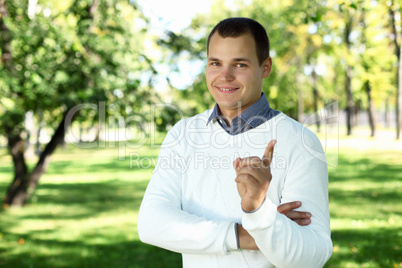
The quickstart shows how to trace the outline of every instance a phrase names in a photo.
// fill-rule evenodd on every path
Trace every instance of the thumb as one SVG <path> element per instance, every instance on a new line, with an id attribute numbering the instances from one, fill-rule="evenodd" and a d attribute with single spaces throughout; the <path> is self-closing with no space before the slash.
<path id="1" fill-rule="evenodd" d="M 269 167 L 272 160 L 273 153 L 275 144 L 276 144 L 276 140 L 271 140 L 268 144 L 265 150 L 263 157 L 262 156 L 263 163 L 265 167 Z"/>

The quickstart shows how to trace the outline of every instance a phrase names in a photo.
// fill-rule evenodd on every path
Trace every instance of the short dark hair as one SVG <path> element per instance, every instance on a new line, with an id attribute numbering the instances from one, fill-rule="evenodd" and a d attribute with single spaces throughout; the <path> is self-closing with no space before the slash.
<path id="1" fill-rule="evenodd" d="M 207 44 L 207 53 L 209 50 L 209 44 L 212 36 L 216 31 L 222 38 L 231 37 L 237 37 L 247 33 L 249 33 L 253 36 L 256 46 L 257 57 L 260 65 L 269 57 L 269 51 L 270 47 L 269 43 L 269 39 L 265 29 L 260 23 L 254 20 L 249 18 L 237 17 L 228 18 L 221 21 L 213 28 L 208 37 Z"/>

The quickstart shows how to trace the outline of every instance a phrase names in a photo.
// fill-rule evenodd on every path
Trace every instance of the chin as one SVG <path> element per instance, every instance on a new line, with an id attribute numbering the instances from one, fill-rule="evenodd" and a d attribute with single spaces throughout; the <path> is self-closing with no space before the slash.
<path id="1" fill-rule="evenodd" d="M 218 104 L 220 108 L 234 110 L 239 108 L 237 103 L 238 102 L 234 103 L 218 102 Z"/>

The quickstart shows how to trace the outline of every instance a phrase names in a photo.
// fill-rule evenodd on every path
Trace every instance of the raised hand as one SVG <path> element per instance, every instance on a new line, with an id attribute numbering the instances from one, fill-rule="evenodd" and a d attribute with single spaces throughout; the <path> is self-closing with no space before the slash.
<path id="1" fill-rule="evenodd" d="M 238 192 L 241 198 L 242 208 L 245 211 L 253 211 L 260 207 L 265 198 L 272 177 L 270 169 L 270 165 L 272 160 L 273 152 L 276 140 L 271 140 L 265 150 L 264 155 L 260 158 L 255 156 L 242 159 L 239 158 L 234 161 L 234 166 L 237 176 L 235 180 Z"/>
<path id="2" fill-rule="evenodd" d="M 262 158 L 256 157 L 249 157 L 242 159 L 238 158 L 233 163 L 237 176 L 235 180 L 238 192 L 241 198 L 242 207 L 244 211 L 253 211 L 260 207 L 265 198 L 272 176 L 270 166 L 272 159 L 274 147 L 276 140 L 271 140 L 266 148 Z M 301 202 L 297 201 L 279 205 L 277 211 L 295 222 L 301 226 L 309 225 L 311 222 L 311 214 L 308 212 L 302 212 L 293 210 L 301 207 Z M 237 229 L 240 248 L 254 250 L 258 249 L 253 237 L 240 225 L 237 225 Z"/>

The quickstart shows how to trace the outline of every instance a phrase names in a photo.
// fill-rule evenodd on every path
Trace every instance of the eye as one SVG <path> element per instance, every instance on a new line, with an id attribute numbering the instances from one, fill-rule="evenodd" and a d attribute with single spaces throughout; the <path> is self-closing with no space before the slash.
<path id="1" fill-rule="evenodd" d="M 240 68 L 244 68 L 248 66 L 247 65 L 243 63 L 238 63 L 237 62 L 236 67 Z"/>
<path id="2" fill-rule="evenodd" d="M 218 62 L 211 62 L 210 65 L 213 66 L 220 66 L 220 63 Z"/>

